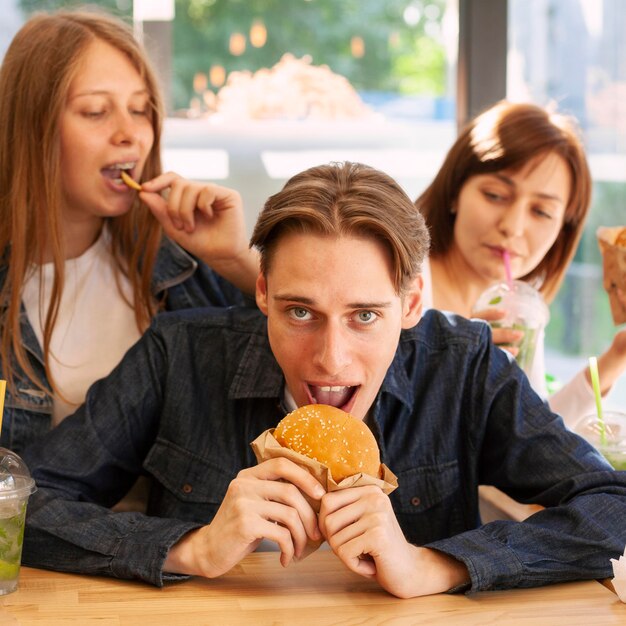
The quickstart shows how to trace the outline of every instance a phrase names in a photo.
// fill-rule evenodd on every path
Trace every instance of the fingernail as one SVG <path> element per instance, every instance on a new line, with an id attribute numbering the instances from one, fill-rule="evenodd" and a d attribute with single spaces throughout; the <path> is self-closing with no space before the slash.
<path id="1" fill-rule="evenodd" d="M 325 491 L 321 485 L 318 485 L 314 490 L 314 496 L 316 499 L 320 499 L 324 496 L 326 492 Z"/>

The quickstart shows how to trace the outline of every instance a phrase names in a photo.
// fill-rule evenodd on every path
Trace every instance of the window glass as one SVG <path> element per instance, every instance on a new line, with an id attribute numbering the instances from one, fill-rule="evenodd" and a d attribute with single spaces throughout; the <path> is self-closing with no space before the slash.
<path id="1" fill-rule="evenodd" d="M 622 35 L 626 30 L 626 4 L 621 0 L 509 0 L 509 47 L 507 63 L 507 96 L 512 100 L 532 101 L 542 105 L 555 102 L 559 109 L 575 115 L 580 123 L 594 180 L 593 203 L 582 240 L 565 282 L 551 309 L 552 318 L 547 331 L 547 371 L 564 380 L 586 365 L 588 356 L 598 355 L 608 347 L 616 331 L 611 315 L 608 297 L 602 286 L 602 260 L 596 236 L 599 226 L 626 225 L 626 43 Z M 623 407 L 626 403 L 626 381 L 623 376 L 610 397 L 610 402 Z"/>
<path id="2" fill-rule="evenodd" d="M 209 178 L 237 188 L 242 193 L 249 217 L 249 229 L 266 197 L 278 190 L 291 175 L 317 163 L 341 160 L 361 161 L 382 169 L 397 179 L 411 197 L 416 197 L 433 176 L 455 134 L 454 109 L 458 21 L 456 0 L 258 0 L 251 2 L 218 0 L 177 2 L 172 31 L 173 59 L 171 90 L 172 114 L 166 126 L 165 165 L 188 176 Z"/>
<path id="3" fill-rule="evenodd" d="M 136 32 L 144 38 L 165 87 L 169 112 L 164 131 L 164 166 L 190 178 L 217 181 L 240 190 L 247 209 L 249 230 L 266 198 L 280 188 L 289 176 L 312 165 L 333 160 L 358 160 L 373 165 L 395 177 L 411 197 L 416 197 L 433 177 L 456 133 L 454 111 L 458 24 L 457 0 L 226 0 L 93 0 L 88 4 L 99 5 L 129 20 L 141 14 L 143 21 L 135 23 Z M 79 0 L 2 0 L 17 7 L 25 18 L 35 10 L 85 5 Z M 155 21 L 170 13 L 174 8 L 172 21 Z M 160 16 L 149 17 L 156 8 Z"/>

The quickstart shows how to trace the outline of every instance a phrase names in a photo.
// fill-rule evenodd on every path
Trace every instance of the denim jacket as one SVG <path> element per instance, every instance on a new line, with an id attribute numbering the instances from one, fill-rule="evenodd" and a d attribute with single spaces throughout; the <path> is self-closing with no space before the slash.
<path id="1" fill-rule="evenodd" d="M 399 487 L 389 496 L 407 541 L 446 552 L 467 564 L 473 591 L 541 585 L 564 580 L 610 576 L 610 558 L 619 556 L 626 542 L 626 472 L 613 471 L 594 448 L 565 428 L 560 417 L 551 413 L 510 357 L 491 342 L 487 324 L 431 310 L 414 329 L 402 331 L 397 351 L 374 403 L 371 422 L 380 446 L 382 459 L 398 477 Z M 23 455 L 39 487 L 29 502 L 22 563 L 30 566 L 140 579 L 159 585 L 178 577 L 161 571 L 169 548 L 187 532 L 211 521 L 237 472 L 256 463 L 249 443 L 283 416 L 284 378 L 269 347 L 264 316 L 256 310 L 233 307 L 222 310 L 197 310 L 161 315 L 110 376 L 91 386 L 85 405 Z M 548 506 L 522 523 L 499 521 L 479 525 L 478 484 L 493 484 L 518 500 Z M 142 472 L 153 477 L 147 514 L 117 513 L 110 510 Z"/>
<path id="2" fill-rule="evenodd" d="M 152 281 L 153 294 L 158 299 L 164 298 L 164 308 L 168 311 L 194 307 L 223 306 L 242 303 L 244 297 L 235 287 L 220 277 L 204 264 L 196 260 L 171 240 L 164 238 L 157 256 Z M 25 375 L 17 381 L 17 391 L 14 395 L 7 389 L 0 445 L 19 453 L 29 444 L 50 430 L 52 414 L 52 396 L 29 382 Z M 22 340 L 35 374 L 47 384 L 42 348 L 22 306 L 21 323 Z M 3 266 L 0 270 L 0 289 L 4 282 L 7 268 Z M 0 378 L 4 378 L 2 365 L 0 361 Z M 22 373 L 21 368 L 16 367 L 16 373 Z"/>

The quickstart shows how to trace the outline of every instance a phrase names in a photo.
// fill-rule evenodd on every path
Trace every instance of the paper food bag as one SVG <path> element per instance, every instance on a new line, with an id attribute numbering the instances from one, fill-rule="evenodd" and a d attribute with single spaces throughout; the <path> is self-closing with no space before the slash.
<path id="1" fill-rule="evenodd" d="M 620 226 L 616 227 L 599 227 L 596 234 L 603 260 L 603 285 L 608 294 L 610 303 L 613 321 L 617 325 L 626 322 L 626 303 L 621 301 L 617 294 L 617 288 L 626 293 L 626 245 L 619 245 L 616 241 L 621 233 L 626 227 Z"/>
<path id="2" fill-rule="evenodd" d="M 319 462 L 280 445 L 273 435 L 274 429 L 269 429 L 262 433 L 250 444 L 259 463 L 269 459 L 281 457 L 287 458 L 308 470 L 328 492 L 354 487 L 370 485 L 375 485 L 381 488 L 385 494 L 389 494 L 398 487 L 397 477 L 382 463 L 380 469 L 381 479 L 360 473 L 346 478 L 337 484 L 332 477 L 328 467 Z M 316 550 L 324 540 L 314 542 L 310 540 L 301 558 L 301 560 Z M 314 510 L 319 513 L 319 501 L 311 500 L 303 493 Z"/>

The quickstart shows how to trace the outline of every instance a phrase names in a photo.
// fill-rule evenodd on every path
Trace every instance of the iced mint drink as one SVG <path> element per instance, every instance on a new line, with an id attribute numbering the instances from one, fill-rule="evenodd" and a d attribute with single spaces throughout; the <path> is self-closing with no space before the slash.
<path id="1" fill-rule="evenodd" d="M 18 502 L 0 503 L 0 595 L 4 595 L 16 589 L 19 575 L 25 522 L 26 501 Z"/>
<path id="2" fill-rule="evenodd" d="M 529 372 L 532 366 L 536 349 L 537 337 L 539 330 L 538 328 L 532 328 L 519 324 L 514 324 L 506 327 L 515 330 L 521 330 L 524 334 L 518 345 L 518 352 L 515 358 L 517 363 L 525 372 Z M 492 328 L 498 328 L 505 327 L 503 324 L 496 322 L 491 323 Z"/>
<path id="3" fill-rule="evenodd" d="M 612 466 L 615 470 L 622 471 L 626 471 L 626 459 L 623 454 L 612 454 L 611 452 L 607 451 L 602 452 L 602 449 L 601 451 L 606 459 Z"/>
<path id="4" fill-rule="evenodd" d="M 509 283 L 497 283 L 482 293 L 472 310 L 476 312 L 491 308 L 504 309 L 507 315 L 502 319 L 491 323 L 492 328 L 509 328 L 523 331 L 524 335 L 517 346 L 518 350 L 516 360 L 520 367 L 528 374 L 532 367 L 539 335 L 549 320 L 549 310 L 540 293 L 525 282 L 516 280 Z"/>
<path id="5" fill-rule="evenodd" d="M 17 589 L 21 560 L 27 502 L 30 495 L 36 490 L 35 483 L 22 459 L 16 454 L 4 448 L 0 448 L 0 595 L 8 594 Z"/>
<path id="6" fill-rule="evenodd" d="M 605 410 L 601 421 L 595 414 L 584 417 L 574 425 L 573 430 L 586 439 L 602 454 L 615 470 L 626 471 L 626 413 L 621 411 Z"/>

